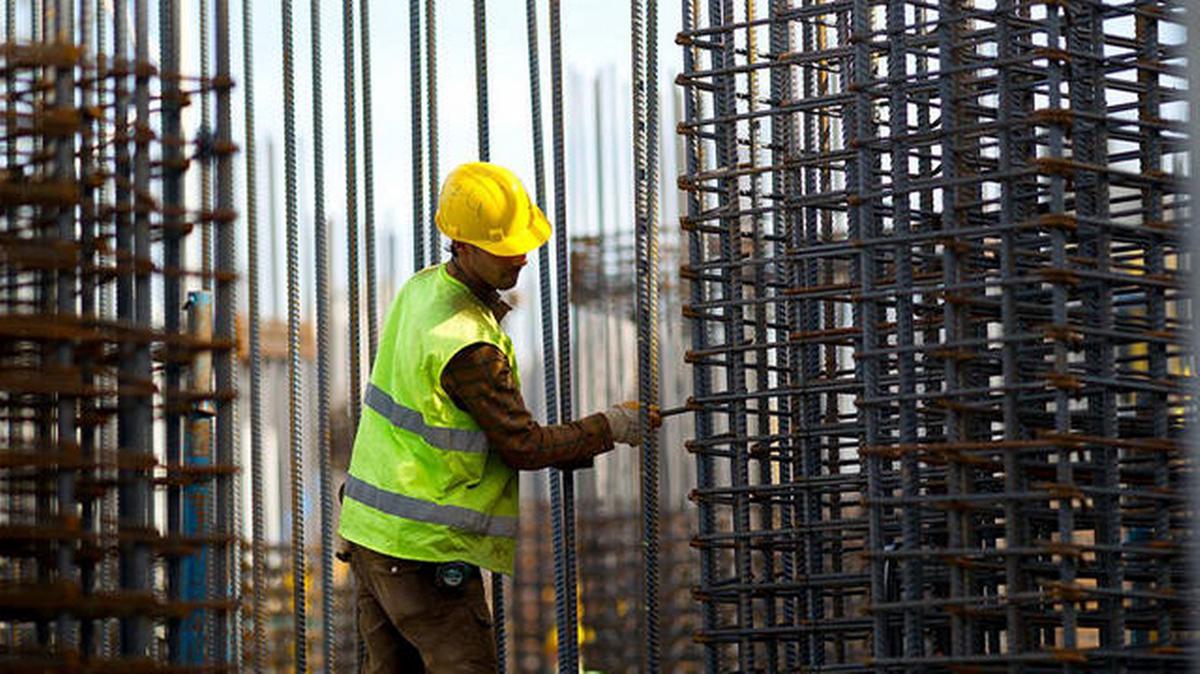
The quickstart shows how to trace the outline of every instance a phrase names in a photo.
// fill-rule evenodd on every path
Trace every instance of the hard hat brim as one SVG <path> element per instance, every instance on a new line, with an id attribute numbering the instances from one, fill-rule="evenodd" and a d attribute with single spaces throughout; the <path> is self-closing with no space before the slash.
<path id="1" fill-rule="evenodd" d="M 551 235 L 551 225 L 540 208 L 531 204 L 532 210 L 529 226 L 522 231 L 512 233 L 500 241 L 468 242 L 494 255 L 504 257 L 512 257 L 526 254 L 544 245 Z"/>

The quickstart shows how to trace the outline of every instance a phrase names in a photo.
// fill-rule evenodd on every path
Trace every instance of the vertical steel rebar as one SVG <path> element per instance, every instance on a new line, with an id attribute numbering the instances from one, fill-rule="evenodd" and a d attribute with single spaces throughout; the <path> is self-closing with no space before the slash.
<path id="1" fill-rule="evenodd" d="M 164 274 L 163 311 L 164 329 L 169 333 L 178 333 L 181 327 L 183 248 L 183 231 L 186 214 L 184 202 L 184 178 L 186 165 L 183 152 L 184 140 L 181 119 L 182 102 L 180 86 L 181 12 L 177 0 L 159 0 L 160 59 L 162 63 L 163 207 L 163 264 L 168 271 Z M 168 466 L 177 466 L 182 462 L 183 418 L 173 406 L 168 406 L 164 411 L 165 458 Z M 176 535 L 182 533 L 180 488 L 174 485 L 167 488 L 167 532 Z M 173 399 L 181 387 L 182 371 L 176 362 L 167 362 L 164 367 L 164 398 Z M 168 651 L 173 662 L 182 662 L 180 620 L 171 618 L 168 622 Z M 168 596 L 178 598 L 181 592 L 180 559 L 172 557 L 167 559 Z"/>
<path id="2" fill-rule="evenodd" d="M 128 394 L 119 396 L 118 444 L 128 456 L 126 467 L 119 470 L 118 516 L 121 530 L 128 534 L 120 550 L 120 586 L 126 591 L 145 592 L 150 590 L 150 553 L 148 544 L 137 536 L 150 525 L 150 485 L 146 471 L 136 468 L 140 460 L 152 455 L 152 439 L 150 435 L 151 402 L 146 395 Z M 132 160 L 130 154 L 129 112 L 130 100 L 126 73 L 131 71 L 128 53 L 128 0 L 115 0 L 113 4 L 114 19 L 113 48 L 114 69 L 118 72 L 115 85 L 116 175 L 125 179 L 117 181 L 116 206 L 116 237 L 118 266 L 123 268 L 117 283 L 117 318 L 132 323 L 139 321 L 135 306 L 135 275 L 131 261 L 136 258 L 135 233 L 129 217 L 134 196 Z M 151 623 L 145 615 L 129 615 L 121 619 L 121 652 L 126 657 L 147 657 L 150 653 Z M 126 382 L 148 381 L 150 363 L 144 362 L 133 344 L 122 344 L 121 376 Z"/>
<path id="3" fill-rule="evenodd" d="M 1200 40 L 1187 40 L 1188 84 L 1188 94 L 1186 102 L 1188 113 L 1188 157 L 1186 166 L 1188 177 L 1187 192 L 1190 203 L 1195 204 L 1200 197 Z M 1192 222 L 1184 239 L 1187 249 L 1192 252 L 1193 258 L 1186 267 L 1188 278 L 1186 288 L 1191 297 L 1200 297 L 1200 269 L 1196 268 L 1195 252 L 1200 249 L 1200 230 Z M 1200 35 L 1200 12 L 1182 2 L 1177 2 L 1174 7 L 1189 7 L 1186 11 L 1185 27 L 1189 35 Z M 1188 569 L 1194 578 L 1200 577 L 1200 541 L 1194 536 L 1189 549 Z M 1194 474 L 1186 485 L 1189 506 L 1193 513 L 1200 505 L 1200 482 Z M 1194 461 L 1200 451 L 1200 424 L 1193 423 L 1184 440 L 1190 444 L 1190 457 Z M 1192 373 L 1197 371 L 1195 354 L 1200 353 L 1200 331 L 1193 330 L 1187 345 L 1193 355 L 1190 363 Z M 1193 377 L 1188 388 L 1193 404 L 1200 392 L 1200 378 Z M 1190 663 L 1194 670 L 1200 666 L 1200 653 L 1193 653 Z M 1188 316 L 1194 321 L 1196 304 L 1194 299 L 1188 306 Z M 1193 605 L 1197 590 L 1194 585 L 1192 591 Z M 1193 609 L 1191 616 L 1197 615 Z"/>
<path id="4" fill-rule="evenodd" d="M 726 389 L 740 398 L 731 401 L 728 416 L 729 431 L 733 439 L 730 469 L 734 488 L 733 526 L 736 533 L 749 532 L 751 524 L 748 494 L 745 490 L 749 482 L 746 406 L 739 396 L 746 392 L 746 382 L 742 304 L 744 285 L 741 267 L 734 264 L 741 247 L 741 219 L 732 216 L 740 200 L 740 180 L 735 174 L 720 181 L 717 199 L 720 208 L 730 215 L 721 219 L 719 241 L 721 261 L 729 265 L 724 271 L 720 286 L 722 302 L 728 303 L 722 309 L 722 336 L 731 351 L 725 379 Z M 729 73 L 717 77 L 713 111 L 718 120 L 715 127 L 715 158 L 720 167 L 738 162 L 737 126 L 731 119 L 737 112 L 735 76 Z M 732 25 L 735 21 L 733 0 L 709 0 L 709 21 L 721 21 L 718 37 L 721 47 L 713 52 L 713 70 L 727 70 L 734 66 L 735 36 Z M 745 537 L 735 542 L 734 562 L 738 577 L 749 583 L 752 578 L 752 552 Z M 740 627 L 754 629 L 755 619 L 751 587 L 745 587 L 738 592 L 737 615 Z M 757 667 L 754 644 L 744 637 L 738 645 L 738 666 L 746 672 Z"/>
<path id="5" fill-rule="evenodd" d="M 490 161 L 490 139 L 487 58 L 487 37 L 486 4 L 485 0 L 474 0 L 474 21 L 477 115 L 477 141 L 480 161 Z M 493 624 L 498 670 L 502 674 L 507 670 L 507 639 L 504 583 L 503 574 L 491 573 L 491 579 Z"/>
<path id="6" fill-rule="evenodd" d="M 365 263 L 368 348 L 368 368 L 373 364 L 378 346 L 378 310 L 376 243 L 373 139 L 373 124 L 370 40 L 370 0 L 360 0 L 360 62 L 362 83 L 363 185 L 363 230 Z"/>
<path id="7" fill-rule="evenodd" d="M 1148 122 L 1160 118 L 1163 99 L 1159 75 L 1151 69 L 1140 70 L 1138 78 L 1145 91 L 1139 110 L 1139 118 Z M 1161 48 L 1160 26 L 1154 18 L 1137 17 L 1135 27 L 1135 40 L 1141 45 L 1140 56 L 1150 61 L 1156 58 Z M 1147 173 L 1163 169 L 1163 137 L 1158 129 L 1146 127 L 1141 145 L 1141 171 Z M 1170 432 L 1165 396 L 1159 392 L 1146 396 L 1152 437 L 1164 437 Z M 1165 330 L 1167 323 L 1165 294 L 1162 289 L 1150 289 L 1147 300 L 1148 327 L 1152 330 Z M 1164 216 L 1164 191 L 1161 186 L 1154 185 L 1143 191 L 1143 206 L 1151 222 L 1163 221 Z M 1167 347 L 1164 343 L 1149 344 L 1147 368 L 1152 378 L 1168 377 Z M 1144 259 L 1150 274 L 1161 274 L 1166 272 L 1162 240 L 1154 239 L 1145 245 Z M 1152 527 L 1154 540 L 1171 536 L 1169 505 L 1160 501 L 1155 504 Z M 1153 482 L 1156 489 L 1170 490 L 1169 458 L 1160 454 L 1155 457 L 1153 467 Z M 1157 617 L 1156 625 L 1159 640 L 1172 640 L 1175 626 L 1170 611 L 1160 611 Z M 1160 558 L 1154 565 L 1155 584 L 1160 588 L 1170 588 L 1173 584 L 1169 561 Z M 1195 60 L 1189 57 L 1188 64 L 1196 64 Z"/>
<path id="8" fill-rule="evenodd" d="M 254 77 L 254 0 L 243 0 L 242 10 L 244 125 L 247 256 L 247 279 L 248 343 L 250 367 L 250 399 L 251 541 L 251 611 L 253 635 L 250 661 L 255 674 L 264 674 L 267 660 L 266 605 L 266 560 L 263 443 L 263 405 L 260 282 L 257 193 L 257 150 Z"/>
<path id="9" fill-rule="evenodd" d="M 311 74 L 314 184 L 313 189 L 314 210 L 313 215 L 316 283 L 317 363 L 317 445 L 319 467 L 320 549 L 322 616 L 322 661 L 325 672 L 336 672 L 338 663 L 335 656 L 334 601 L 334 540 L 332 465 L 332 426 L 330 416 L 331 376 L 329 364 L 330 274 L 328 230 L 325 201 L 322 53 L 321 0 L 311 0 L 310 7 Z"/>
<path id="10" fill-rule="evenodd" d="M 792 49 L 792 27 L 785 17 L 789 3 L 784 0 L 775 0 L 768 9 L 771 69 L 769 87 L 771 103 L 778 107 L 780 102 L 791 98 L 795 89 L 791 67 L 783 59 Z M 785 254 L 789 245 L 798 249 L 804 242 L 804 221 L 787 197 L 801 187 L 798 170 L 773 172 L 771 185 L 774 231 L 783 240 L 774 244 L 777 251 L 781 248 Z M 816 376 L 819 355 L 813 347 L 794 344 L 776 354 L 780 364 L 789 370 L 779 378 L 793 386 L 802 387 Z M 788 413 L 778 420 L 780 435 L 806 427 L 819 418 L 819 401 L 812 394 L 803 396 L 781 397 L 777 406 Z M 819 448 L 811 437 L 791 441 L 793 458 L 779 463 L 779 482 L 786 483 L 815 473 Z M 792 115 L 784 113 L 770 117 L 770 155 L 773 166 L 782 164 L 794 157 L 796 145 L 795 125 Z M 782 553 L 781 570 L 783 582 L 795 582 L 798 567 L 808 573 L 819 565 L 820 553 L 815 544 L 813 534 L 804 536 L 803 550 Z M 791 301 L 783 307 L 786 322 L 783 331 L 777 331 L 776 339 L 787 339 L 790 334 L 815 327 L 816 315 L 810 302 Z M 792 529 L 798 522 L 810 520 L 813 498 L 811 489 L 804 489 L 799 496 L 779 509 L 780 529 Z M 790 287 L 799 287 L 815 269 L 812 263 L 784 262 L 782 277 Z M 796 643 L 784 643 L 784 665 L 788 670 L 798 668 L 801 654 Z M 783 598 L 782 620 L 787 625 L 797 620 L 797 601 L 793 598 Z M 809 635 L 806 662 L 814 661 L 813 638 Z M 809 606 L 816 603 L 811 589 L 804 600 Z"/>
<path id="11" fill-rule="evenodd" d="M 273 136 L 268 136 L 266 140 L 268 175 L 268 199 L 269 203 L 268 212 L 269 236 L 271 241 L 278 241 L 280 237 L 279 233 L 278 200 L 278 186 L 275 142 Z M 282 294 L 279 289 L 278 266 L 277 261 L 272 257 L 270 268 L 271 272 L 269 282 L 271 293 L 271 300 L 269 309 L 271 317 L 278 317 L 283 311 L 280 305 Z"/>
<path id="12" fill-rule="evenodd" d="M 476 87 L 476 105 L 477 147 L 480 161 L 490 161 L 490 130 L 489 119 L 487 29 L 486 10 L 486 0 L 473 0 L 473 25 Z"/>
<path id="13" fill-rule="evenodd" d="M 79 180 L 82 186 L 79 213 L 80 268 L 79 315 L 86 319 L 95 319 L 99 314 L 96 306 L 98 278 L 94 271 L 97 266 L 96 226 L 99 222 L 96 204 L 96 178 L 97 126 L 94 119 L 84 118 L 81 125 L 78 160 Z M 78 4 L 77 22 L 81 69 L 79 104 L 82 109 L 91 109 L 96 105 L 94 84 L 87 82 L 87 69 L 96 67 L 94 26 L 91 3 L 84 0 Z M 94 425 L 80 424 L 79 457 L 90 466 L 83 468 L 77 478 L 81 481 L 94 480 L 98 473 L 89 467 L 96 465 L 98 432 Z M 98 535 L 96 497 L 84 494 L 80 499 L 81 531 L 85 537 Z M 95 621 L 88 617 L 82 617 L 79 628 L 79 651 L 82 658 L 91 658 L 95 651 Z M 80 558 L 80 589 L 85 595 L 93 594 L 96 588 L 96 564 L 94 559 Z M 81 381 L 84 387 L 94 387 L 97 381 L 95 361 L 85 354 L 79 354 Z M 86 397 L 78 401 L 78 415 L 80 419 L 95 418 L 97 405 L 94 398 Z"/>
<path id="14" fill-rule="evenodd" d="M 572 403 L 571 333 L 569 303 L 569 266 L 562 72 L 561 8 L 559 0 L 550 0 L 549 10 L 550 34 L 552 127 L 555 207 L 555 249 L 557 302 L 557 346 L 559 418 L 564 421 L 573 419 L 574 411 Z M 565 621 L 559 633 L 559 668 L 564 671 L 575 671 L 578 667 L 577 587 L 575 555 L 575 515 L 574 476 L 570 469 L 561 472 L 561 503 L 551 505 L 562 509 L 562 562 L 565 587 Z"/>
<path id="15" fill-rule="evenodd" d="M 202 214 L 201 229 L 201 251 L 202 285 L 205 290 L 212 290 L 213 254 L 213 222 L 210 217 L 213 204 L 212 199 L 212 163 L 211 148 L 213 131 L 211 122 L 210 39 L 211 31 L 210 16 L 213 0 L 198 0 L 198 28 L 200 87 L 200 127 L 198 131 L 198 146 L 197 151 L 200 168 L 200 205 Z"/>
<path id="16" fill-rule="evenodd" d="M 289 449 L 291 453 L 290 487 L 292 528 L 291 533 L 292 562 L 293 636 L 294 664 L 296 672 L 307 672 L 306 554 L 303 503 L 304 496 L 303 435 L 303 392 L 300 365 L 299 237 L 295 123 L 295 98 L 292 0 L 281 0 L 283 77 L 285 141 L 285 165 L 287 272 L 287 328 Z"/>
<path id="17" fill-rule="evenodd" d="M 636 227 L 637 285 L 638 375 L 639 420 L 642 431 L 641 446 L 640 487 L 643 565 L 643 603 L 645 639 L 643 669 L 648 672 L 660 672 L 661 658 L 659 576 L 659 432 L 650 425 L 650 411 L 659 401 L 658 342 L 658 163 L 657 0 L 633 0 L 631 4 L 634 134 L 634 219 Z"/>
<path id="18" fill-rule="evenodd" d="M 555 348 L 555 331 L 556 325 L 549 245 L 538 249 L 539 296 L 540 304 L 544 396 L 546 423 L 552 425 L 559 421 L 557 354 Z M 565 636 L 569 634 L 567 606 L 568 587 L 565 569 L 565 544 L 563 532 L 563 510 L 559 507 L 562 497 L 562 473 L 556 469 L 546 469 L 552 542 L 555 625 L 558 647 L 557 660 L 562 671 L 566 654 L 562 646 Z M 544 210 L 547 206 L 539 49 L 537 21 L 537 0 L 526 0 L 527 45 L 531 108 L 531 125 L 536 203 Z"/>
<path id="19" fill-rule="evenodd" d="M 115 104 L 114 87 L 111 80 L 112 55 L 105 51 L 113 45 L 108 44 L 108 26 L 113 14 L 104 0 L 95 0 L 94 11 L 97 53 L 96 80 L 110 82 L 107 88 L 97 87 L 97 104 L 110 108 Z M 100 500 L 98 529 L 102 537 L 110 535 L 117 527 L 118 514 L 117 493 L 110 489 Z M 98 655 L 102 657 L 113 657 L 117 651 L 117 642 L 120 632 L 120 621 L 108 619 L 101 626 L 102 635 Z M 111 591 L 119 585 L 119 555 L 110 555 L 102 561 L 99 582 L 100 590 Z M 100 284 L 98 317 L 104 320 L 112 320 L 116 315 L 114 283 Z M 112 220 L 106 216 L 113 203 L 113 191 L 111 180 L 96 191 L 98 229 Z M 115 446 L 115 427 L 110 416 L 100 428 L 99 443 L 103 451 Z M 115 153 L 111 144 L 107 146 L 100 144 L 97 149 L 97 160 L 107 166 L 115 166 Z M 110 479 L 116 474 L 112 460 L 101 459 L 98 463 L 98 474 Z M 102 117 L 97 120 L 97 137 L 107 137 L 114 127 L 109 120 Z M 109 395 L 101 398 L 102 403 L 110 407 L 118 404 L 116 396 Z M 114 379 L 111 369 L 101 380 L 106 384 L 111 383 Z M 102 263 L 109 263 L 112 253 L 97 258 Z"/>
<path id="20" fill-rule="evenodd" d="M 361 413 L 362 381 L 361 350 L 361 322 L 360 305 L 358 208 L 357 171 L 357 91 L 355 77 L 354 23 L 354 9 L 353 0 L 343 0 L 343 70 L 345 119 L 344 124 L 344 146 L 346 193 L 345 215 L 346 223 L 347 261 L 347 293 L 349 332 L 349 407 L 352 421 L 356 424 Z"/>
<path id="21" fill-rule="evenodd" d="M 766 266 L 756 262 L 752 268 L 752 294 L 754 298 L 752 351 L 754 359 L 753 368 L 747 374 L 753 376 L 754 387 L 764 392 L 757 400 L 757 413 L 754 417 L 755 433 L 761 436 L 769 434 L 772 420 L 771 376 L 769 359 L 768 308 L 774 291 L 767 282 Z M 762 164 L 760 119 L 751 119 L 747 130 L 745 162 L 750 170 L 747 206 L 751 214 L 750 254 L 757 261 L 766 255 L 767 222 L 773 222 L 779 211 L 771 211 L 769 220 L 766 198 L 762 192 L 762 181 L 758 169 Z M 759 62 L 757 1 L 749 0 L 743 3 L 746 60 L 751 69 L 747 74 L 745 94 L 747 114 L 757 115 L 761 104 L 758 71 L 754 68 Z M 769 456 L 761 454 L 757 458 L 757 480 L 760 485 L 771 485 L 779 464 Z M 759 527 L 768 534 L 773 528 L 777 510 L 772 500 L 766 500 L 758 504 Z M 772 580 L 776 575 L 776 551 L 772 545 L 763 550 L 761 575 Z M 778 672 L 778 643 L 769 642 L 765 645 L 766 667 L 769 674 Z M 767 625 L 777 624 L 777 602 L 772 598 L 764 602 L 763 617 Z"/>
<path id="22" fill-rule="evenodd" d="M 214 357 L 215 390 L 226 395 L 218 395 L 216 400 L 215 461 L 220 466 L 235 466 L 236 438 L 236 369 L 235 352 L 236 336 L 234 315 L 237 309 L 237 251 L 235 231 L 236 212 L 234 208 L 232 119 L 232 85 L 230 19 L 228 0 L 215 0 L 216 61 L 214 87 L 216 91 L 216 129 L 214 140 L 216 200 L 214 254 L 216 312 L 214 322 L 215 336 L 231 346 L 218 350 Z M 214 610 L 217 647 L 215 658 L 220 663 L 240 664 L 240 654 L 232 653 L 231 635 L 236 622 L 231 601 L 236 595 L 231 582 L 236 578 L 234 553 L 237 549 L 232 536 L 236 533 L 234 476 L 231 471 L 220 471 L 215 478 L 216 532 L 224 538 L 214 546 L 214 570 L 217 586 L 214 598 L 228 603 Z"/>
<path id="23" fill-rule="evenodd" d="M 906 88 L 906 56 L 904 52 L 905 6 L 903 0 L 890 0 L 887 7 L 886 26 L 891 46 L 887 55 L 888 77 L 892 84 L 888 107 L 888 130 L 892 145 L 890 156 L 891 184 L 894 196 L 892 203 L 892 225 L 899 240 L 895 247 L 896 283 L 899 288 L 912 287 L 911 249 L 902 238 L 910 231 L 909 179 L 909 151 L 904 139 L 908 125 L 908 102 Z M 916 390 L 914 358 L 908 349 L 914 343 L 912 295 L 898 293 L 896 298 L 897 346 L 902 350 L 898 357 L 898 385 L 901 398 L 898 422 L 898 441 L 904 445 L 917 442 L 917 414 L 915 402 L 910 397 Z M 920 611 L 914 609 L 903 611 L 903 652 L 907 657 L 923 656 L 923 641 Z M 907 602 L 917 602 L 921 597 L 920 558 L 911 558 L 901 561 L 901 599 Z M 900 550 L 912 551 L 919 547 L 919 510 L 914 503 L 902 509 Z M 920 483 L 919 466 L 915 455 L 903 456 L 901 468 L 901 489 L 903 498 L 916 500 Z"/>
<path id="24" fill-rule="evenodd" d="M 438 245 L 440 238 L 435 222 L 440 186 L 440 172 L 438 156 L 437 52 L 436 0 L 425 0 L 425 61 L 427 122 L 427 141 L 428 177 L 427 181 L 429 214 L 427 224 L 428 230 L 428 264 L 438 264 L 441 260 L 441 252 Z"/>
<path id="25" fill-rule="evenodd" d="M 422 110 L 425 104 L 422 94 L 421 49 L 421 30 L 420 26 L 421 0 L 410 0 L 409 9 L 409 54 L 410 76 L 409 84 L 411 127 L 410 131 L 412 178 L 412 189 L 413 273 L 420 271 L 426 264 L 425 244 L 427 233 L 424 200 L 426 191 L 424 165 Z"/>
<path id="26" fill-rule="evenodd" d="M 705 284 L 695 268 L 704 261 L 704 238 L 696 226 L 703 204 L 698 189 L 687 189 L 686 208 L 681 218 L 681 227 L 687 232 L 688 264 L 680 273 L 689 280 L 689 302 L 694 305 L 705 299 Z M 684 71 L 689 74 L 699 67 L 699 52 L 691 36 L 700 22 L 700 0 L 684 0 L 681 4 L 681 18 L 683 50 Z M 701 144 L 695 131 L 685 133 L 685 169 L 688 177 L 697 175 L 703 167 Z M 715 582 L 718 560 L 713 547 L 701 547 L 699 557 L 699 580 L 702 587 L 712 587 Z M 712 455 L 702 452 L 697 454 L 697 489 L 712 489 L 716 481 L 714 461 Z M 693 397 L 703 400 L 711 393 L 711 371 L 702 361 L 692 366 Z M 698 538 L 712 536 L 717 530 L 715 512 L 710 501 L 702 499 L 698 502 Z M 700 112 L 699 93 L 696 87 L 685 84 L 684 99 L 684 123 L 690 127 L 698 123 Z M 714 431 L 713 410 L 701 407 L 694 412 L 694 424 L 697 438 L 710 438 Z M 703 350 L 709 346 L 708 329 L 702 321 L 692 319 L 690 326 L 692 350 Z M 720 651 L 716 642 L 710 641 L 704 644 L 704 670 L 711 674 L 717 672 L 720 665 Z M 701 629 L 711 631 L 717 628 L 718 615 L 715 603 L 706 601 L 701 608 Z"/>
<path id="27" fill-rule="evenodd" d="M 56 423 L 57 444 L 56 451 L 66 457 L 79 453 L 76 412 L 77 397 L 61 391 L 57 396 Z M 70 461 L 64 461 L 56 476 L 57 515 L 62 526 L 77 525 L 77 477 Z M 55 311 L 65 318 L 79 314 L 76 299 L 77 274 L 74 266 L 64 266 L 55 275 L 56 290 Z M 75 136 L 71 135 L 53 140 L 53 178 L 69 183 L 76 181 L 75 158 Z M 63 113 L 76 108 L 74 63 L 61 65 L 55 69 L 53 106 Z M 76 544 L 72 537 L 65 537 L 57 542 L 55 560 L 57 581 L 74 585 L 77 581 Z M 78 648 L 78 626 L 76 617 L 66 608 L 56 615 L 56 649 L 65 656 Z M 63 46 L 74 43 L 74 3 L 67 0 L 57 0 L 55 10 L 54 43 Z M 75 214 L 72 208 L 59 207 L 54 215 L 54 224 L 58 237 L 66 242 L 75 239 Z M 74 344 L 64 339 L 55 348 L 55 364 L 63 369 L 72 367 L 75 356 Z M 139 313 L 139 320 L 149 323 L 149 311 L 144 314 Z M 148 296 L 144 307 L 149 308 Z"/>

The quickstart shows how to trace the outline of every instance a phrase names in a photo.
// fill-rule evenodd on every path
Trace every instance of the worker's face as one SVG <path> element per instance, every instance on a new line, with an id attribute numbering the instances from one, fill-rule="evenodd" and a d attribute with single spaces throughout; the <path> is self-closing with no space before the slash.
<path id="1" fill-rule="evenodd" d="M 513 288 L 517 283 L 521 271 L 527 263 L 527 256 L 523 254 L 518 256 L 497 256 L 472 245 L 462 245 L 458 247 L 459 263 L 475 276 L 490 286 L 500 290 L 507 290 Z"/>

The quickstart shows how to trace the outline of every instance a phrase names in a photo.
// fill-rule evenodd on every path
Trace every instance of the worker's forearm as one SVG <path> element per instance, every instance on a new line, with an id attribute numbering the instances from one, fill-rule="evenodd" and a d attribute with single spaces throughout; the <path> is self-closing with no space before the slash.
<path id="1" fill-rule="evenodd" d="M 576 421 L 550 426 L 540 426 L 535 423 L 514 432 L 502 429 L 487 433 L 491 446 L 498 450 L 505 462 L 512 467 L 521 470 L 535 470 L 552 466 L 563 468 L 585 463 L 598 454 L 611 450 L 613 445 L 611 435 L 603 415 L 595 414 Z M 499 436 L 512 432 L 506 437 Z"/>

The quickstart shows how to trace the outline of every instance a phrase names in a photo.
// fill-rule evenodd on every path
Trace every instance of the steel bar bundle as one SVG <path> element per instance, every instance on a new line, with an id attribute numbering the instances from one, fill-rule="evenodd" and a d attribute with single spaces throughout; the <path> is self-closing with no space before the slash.
<path id="1" fill-rule="evenodd" d="M 1193 370 L 1182 245 L 1191 224 L 1184 185 L 1186 68 L 1181 9 L 1166 1 L 775 0 L 763 18 L 752 3 L 684 1 L 683 14 L 685 175 L 689 302 L 696 436 L 688 445 L 697 463 L 700 630 L 708 671 L 959 671 L 1163 671 L 1183 667 L 1192 648 L 1184 549 L 1192 516 L 1183 487 L 1192 469 L 1182 439 L 1193 412 L 1187 381 Z"/>

